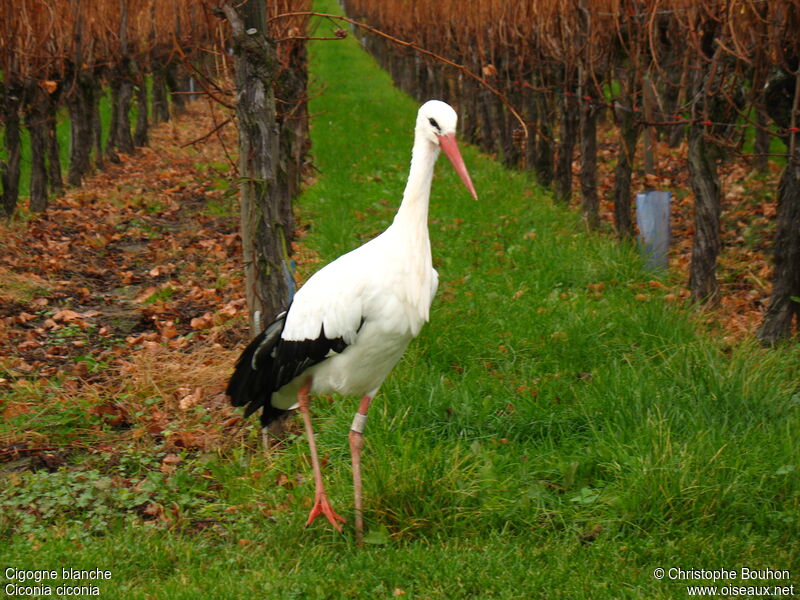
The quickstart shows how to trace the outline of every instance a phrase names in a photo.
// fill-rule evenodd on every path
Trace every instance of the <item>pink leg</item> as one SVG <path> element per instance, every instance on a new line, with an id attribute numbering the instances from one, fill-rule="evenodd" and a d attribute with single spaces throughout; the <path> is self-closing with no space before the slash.
<path id="1" fill-rule="evenodd" d="M 371 396 L 365 395 L 361 400 L 358 411 L 355 416 L 349 435 L 352 462 L 355 508 L 355 529 L 357 542 L 361 545 L 363 538 L 362 488 L 361 469 L 361 452 L 363 445 L 363 432 L 366 421 L 367 414 L 372 398 Z"/>
<path id="2" fill-rule="evenodd" d="M 303 417 L 310 450 L 315 483 L 315 501 L 306 524 L 306 528 L 322 513 L 336 529 L 341 532 L 342 528 L 339 522 L 345 522 L 343 518 L 334 512 L 325 493 L 322 478 L 320 465 L 311 422 L 308 393 L 311 383 L 310 377 L 298 393 L 298 402 Z"/>

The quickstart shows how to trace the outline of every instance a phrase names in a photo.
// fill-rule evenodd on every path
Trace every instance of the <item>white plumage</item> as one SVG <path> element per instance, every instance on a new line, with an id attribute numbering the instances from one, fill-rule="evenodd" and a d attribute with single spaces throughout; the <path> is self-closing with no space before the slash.
<path id="1" fill-rule="evenodd" d="M 430 307 L 438 285 L 438 275 L 433 268 L 427 222 L 429 198 L 434 166 L 440 150 L 444 151 L 473 196 L 477 197 L 455 142 L 457 118 L 455 111 L 443 101 L 431 100 L 422 105 L 417 116 L 410 172 L 400 208 L 391 226 L 378 236 L 325 266 L 311 277 L 296 294 L 289 308 L 243 351 L 227 389 L 235 406 L 248 405 L 246 415 L 262 408 L 262 423 L 266 425 L 284 411 L 299 404 L 305 420 L 317 485 L 317 499 L 308 522 L 322 512 L 338 528 L 337 520 L 343 520 L 331 510 L 324 493 L 308 410 L 308 394 L 336 393 L 362 396 L 359 412 L 350 434 L 356 493 L 356 531 L 360 538 L 362 532 L 360 490 L 360 458 L 361 432 L 370 402 L 411 341 L 429 319 Z"/>
<path id="2" fill-rule="evenodd" d="M 405 230 L 396 223 L 381 235 L 338 259 L 316 273 L 297 293 L 286 318 L 282 339 L 293 341 L 315 339 L 323 329 L 326 339 L 342 338 L 347 347 L 340 353 L 330 351 L 327 359 L 303 372 L 312 378 L 310 394 L 337 393 L 344 395 L 375 395 L 383 381 L 401 357 L 411 339 L 418 335 L 424 323 L 428 321 L 430 306 L 438 284 L 438 275 L 431 265 L 430 245 L 427 237 L 419 242 L 422 250 L 417 256 L 405 258 L 396 251 L 401 248 Z M 296 381 L 273 394 L 272 405 L 284 409 L 295 404 L 300 382 Z"/>

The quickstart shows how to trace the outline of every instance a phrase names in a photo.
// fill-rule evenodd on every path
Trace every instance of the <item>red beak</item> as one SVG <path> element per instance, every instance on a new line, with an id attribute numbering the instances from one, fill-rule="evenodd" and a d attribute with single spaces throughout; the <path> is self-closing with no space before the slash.
<path id="1" fill-rule="evenodd" d="M 457 173 L 475 200 L 477 200 L 477 195 L 462 157 L 456 142 L 455 135 L 451 133 L 446 135 L 438 136 L 439 143 L 441 148 L 450 161 Z"/>

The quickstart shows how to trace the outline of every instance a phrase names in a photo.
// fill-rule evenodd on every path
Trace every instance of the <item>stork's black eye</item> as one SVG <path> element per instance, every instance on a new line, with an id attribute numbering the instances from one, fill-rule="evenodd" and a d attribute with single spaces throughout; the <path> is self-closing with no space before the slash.
<path id="1" fill-rule="evenodd" d="M 440 130 L 440 128 L 436 120 L 432 118 L 429 118 L 429 123 L 438 130 Z"/>

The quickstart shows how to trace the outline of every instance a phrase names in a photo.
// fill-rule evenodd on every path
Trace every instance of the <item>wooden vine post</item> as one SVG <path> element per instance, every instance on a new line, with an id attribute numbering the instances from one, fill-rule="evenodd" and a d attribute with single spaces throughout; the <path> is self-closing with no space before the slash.
<path id="1" fill-rule="evenodd" d="M 220 8 L 231 25 L 235 68 L 236 98 L 236 109 L 238 121 L 241 230 L 245 274 L 246 295 L 250 316 L 251 335 L 256 336 L 274 315 L 285 309 L 288 299 L 287 235 L 280 209 L 276 182 L 279 142 L 279 133 L 276 118 L 276 103 L 273 86 L 278 70 L 278 63 L 273 42 L 266 35 L 266 7 L 263 0 L 252 0 L 240 7 L 241 13 L 227 3 Z"/>

